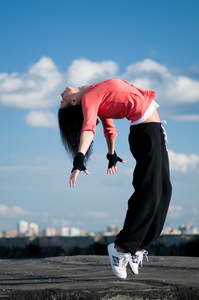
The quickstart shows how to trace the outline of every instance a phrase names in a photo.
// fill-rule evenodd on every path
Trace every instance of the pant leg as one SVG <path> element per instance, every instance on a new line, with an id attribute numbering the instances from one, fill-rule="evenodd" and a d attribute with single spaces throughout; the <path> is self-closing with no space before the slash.
<path id="1" fill-rule="evenodd" d="M 162 193 L 159 205 L 154 218 L 144 239 L 140 247 L 142 249 L 149 247 L 151 243 L 157 239 L 160 235 L 162 231 L 164 225 L 168 210 L 170 202 L 172 190 L 172 188 L 170 180 L 170 175 L 169 166 L 168 153 L 165 146 L 165 149 L 163 149 L 162 156 Z"/>
<path id="2" fill-rule="evenodd" d="M 135 190 L 128 202 L 128 208 L 123 228 L 117 236 L 115 243 L 121 247 L 134 254 L 144 243 L 150 243 L 157 235 L 158 237 L 162 229 L 162 223 L 159 219 L 164 215 L 166 215 L 168 208 L 167 206 L 161 208 L 161 204 L 160 204 L 164 188 L 162 182 L 162 165 L 163 153 L 165 150 L 165 146 L 161 123 L 145 123 L 133 126 L 132 125 L 129 137 L 130 148 L 133 155 L 136 160 L 136 166 L 134 171 L 133 184 Z M 153 225 L 154 219 L 158 220 Z"/>

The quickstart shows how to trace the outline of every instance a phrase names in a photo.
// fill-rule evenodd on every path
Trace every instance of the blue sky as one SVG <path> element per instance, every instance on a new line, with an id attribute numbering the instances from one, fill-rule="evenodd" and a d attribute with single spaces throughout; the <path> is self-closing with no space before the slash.
<path id="1" fill-rule="evenodd" d="M 99 124 L 94 142 L 94 152 L 88 166 L 91 175 L 80 174 L 75 188 L 70 188 L 68 184 L 72 163 L 64 152 L 57 127 L 57 113 L 60 100 L 60 94 L 67 85 L 76 86 L 92 83 L 111 78 L 122 78 L 144 89 L 156 90 L 160 117 L 167 120 L 166 128 L 169 142 L 168 146 L 173 187 L 173 196 L 166 223 L 176 227 L 180 224 L 189 222 L 199 227 L 199 141 L 198 137 L 199 121 L 199 24 L 198 16 L 199 6 L 198 0 L 138 1 L 91 1 L 35 0 L 22 1 L 0 0 L 0 138 L 0 231 L 17 228 L 17 221 L 22 220 L 38 223 L 40 230 L 48 226 L 59 228 L 63 226 L 72 226 L 91 231 L 104 231 L 109 223 L 122 226 L 127 206 L 127 202 L 133 191 L 132 184 L 132 173 L 135 163 L 130 153 L 127 140 L 129 129 L 128 120 L 117 120 L 115 123 L 119 133 L 116 142 L 116 151 L 127 163 L 118 166 L 118 173 L 113 176 L 106 175 L 107 162 L 105 157 L 107 150 L 101 127 Z"/>

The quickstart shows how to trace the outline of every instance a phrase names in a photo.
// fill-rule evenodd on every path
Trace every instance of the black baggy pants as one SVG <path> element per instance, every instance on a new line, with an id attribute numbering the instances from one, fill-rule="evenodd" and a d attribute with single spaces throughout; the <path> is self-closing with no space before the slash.
<path id="1" fill-rule="evenodd" d="M 150 122 L 152 123 L 144 123 L 136 125 L 130 127 L 129 142 L 131 152 L 136 160 L 136 164 L 133 176 L 134 193 L 130 198 L 128 202 L 128 208 L 123 228 L 117 236 L 115 243 L 117 245 L 133 254 L 139 249 L 145 249 L 155 240 L 159 237 L 163 228 L 167 213 L 170 201 L 172 189 L 170 181 L 168 154 L 166 147 L 165 135 L 161 123 Z"/>

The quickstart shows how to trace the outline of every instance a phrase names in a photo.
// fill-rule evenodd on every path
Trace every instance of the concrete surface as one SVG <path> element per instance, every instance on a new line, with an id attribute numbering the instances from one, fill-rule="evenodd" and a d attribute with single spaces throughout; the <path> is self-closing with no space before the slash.
<path id="1" fill-rule="evenodd" d="M 147 299 L 191 299 L 189 300 L 199 299 L 199 258 L 193 257 L 163 257 L 149 256 L 149 263 L 144 259 L 143 266 L 140 270 L 139 275 L 133 275 L 129 268 L 127 280 L 119 280 L 112 274 L 108 256 L 66 256 L 64 257 L 55 257 L 39 259 L 26 259 L 18 260 L 14 259 L 0 260 L 0 300 L 16 299 L 17 300 L 37 300 L 41 299 L 48 300 L 76 299 L 123 300 L 138 299 L 136 300 Z"/>

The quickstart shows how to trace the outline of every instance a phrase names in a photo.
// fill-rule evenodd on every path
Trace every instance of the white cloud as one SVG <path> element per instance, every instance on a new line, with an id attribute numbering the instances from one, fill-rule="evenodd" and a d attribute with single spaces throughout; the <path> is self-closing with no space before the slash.
<path id="1" fill-rule="evenodd" d="M 10 208 L 10 212 L 11 210 L 12 214 L 17 215 L 32 215 L 30 214 L 32 213 L 27 210 L 25 210 L 17 206 L 14 206 Z"/>
<path id="2" fill-rule="evenodd" d="M 31 212 L 27 210 L 25 210 L 17 206 L 9 207 L 3 204 L 0 204 L 0 215 L 3 216 L 9 217 L 13 217 L 21 215 L 31 215 Z"/>
<path id="3" fill-rule="evenodd" d="M 29 67 L 28 71 L 25 74 L 15 73 L 10 74 L 6 73 L 0 73 L 0 104 L 7 107 L 32 110 L 26 117 L 27 124 L 31 126 L 44 127 L 55 127 L 55 119 L 49 111 L 43 111 L 59 105 L 59 100 L 61 100 L 60 94 L 67 85 L 78 86 L 84 85 L 111 78 L 120 77 L 141 88 L 155 90 L 157 95 L 156 99 L 160 105 L 161 114 L 164 111 L 164 117 L 171 117 L 178 120 L 195 121 L 199 121 L 199 116 L 195 112 L 195 108 L 190 106 L 199 102 L 199 82 L 196 76 L 191 76 L 192 73 L 196 74 L 196 71 L 187 70 L 172 70 L 154 60 L 148 59 L 128 65 L 124 74 L 119 74 L 117 63 L 110 60 L 99 62 L 93 62 L 84 58 L 74 60 L 65 73 L 61 73 L 51 59 L 47 57 L 42 57 L 38 62 Z M 189 113 L 187 113 L 187 105 L 189 105 Z"/>
<path id="4" fill-rule="evenodd" d="M 88 217 L 99 219 L 101 219 L 106 218 L 109 214 L 105 211 L 88 211 L 84 213 L 81 215 Z"/>
<path id="5" fill-rule="evenodd" d="M 48 108 L 54 106 L 56 102 L 57 95 L 57 91 L 62 81 L 62 74 L 58 71 L 56 66 L 51 59 L 46 57 L 42 57 L 37 63 L 31 66 L 26 74 L 13 73 L 9 75 L 8 73 L 1 74 L 0 79 L 0 103 L 6 106 L 10 107 L 26 109 L 41 108 Z"/>
<path id="6" fill-rule="evenodd" d="M 144 89 L 151 89 L 157 91 L 157 95 L 159 102 L 165 106 L 168 104 L 169 106 L 180 103 L 194 103 L 199 101 L 199 81 L 194 80 L 190 78 L 179 74 L 175 74 L 165 66 L 158 63 L 150 59 L 146 59 L 144 60 L 128 66 L 125 73 L 123 75 L 124 78 L 131 83 Z"/>
<path id="7" fill-rule="evenodd" d="M 198 121 L 199 123 L 199 114 L 182 114 L 184 115 L 180 115 L 176 117 L 176 120 L 183 121 Z"/>
<path id="8" fill-rule="evenodd" d="M 3 216 L 7 214 L 8 214 L 9 210 L 8 206 L 1 204 L 0 205 L 0 215 Z"/>
<path id="9" fill-rule="evenodd" d="M 193 207 L 193 212 L 195 215 L 199 215 L 199 208 L 197 207 Z"/>
<path id="10" fill-rule="evenodd" d="M 51 222 L 53 226 L 57 227 L 58 226 L 63 227 L 68 226 L 72 223 L 70 221 L 62 219 L 59 219 L 53 218 Z"/>
<path id="11" fill-rule="evenodd" d="M 50 112 L 46 111 L 30 111 L 27 115 L 25 119 L 27 124 L 33 127 L 38 127 L 53 128 L 57 128 L 57 120 L 55 116 L 55 115 Z"/>
<path id="12" fill-rule="evenodd" d="M 171 205 L 169 207 L 169 212 L 168 210 L 170 217 L 180 217 L 182 214 L 183 208 L 181 206 L 175 205 L 177 206 Z"/>
<path id="13" fill-rule="evenodd" d="M 69 66 L 68 74 L 68 78 L 69 84 L 71 84 L 75 86 L 79 86 L 95 82 L 95 80 L 102 80 L 109 79 L 116 76 L 116 74 L 118 70 L 118 66 L 115 62 L 111 61 L 93 62 L 90 61 L 86 59 L 80 59 L 78 60 L 74 60 L 70 67 Z"/>
<path id="14" fill-rule="evenodd" d="M 199 156 L 198 156 L 195 154 L 186 155 L 182 153 L 175 153 L 174 151 L 170 150 L 169 151 L 169 157 L 171 169 L 171 171 L 183 173 L 187 173 L 189 171 L 195 170 L 199 162 Z"/>
<path id="15" fill-rule="evenodd" d="M 156 72 L 163 75 L 164 73 L 164 76 L 168 75 L 168 71 L 166 66 L 160 64 L 150 59 L 145 59 L 144 61 L 138 62 L 134 64 L 128 66 L 126 70 L 126 74 L 130 74 L 128 75 L 135 74 L 140 74 L 144 73 L 146 74 L 150 72 Z"/>

